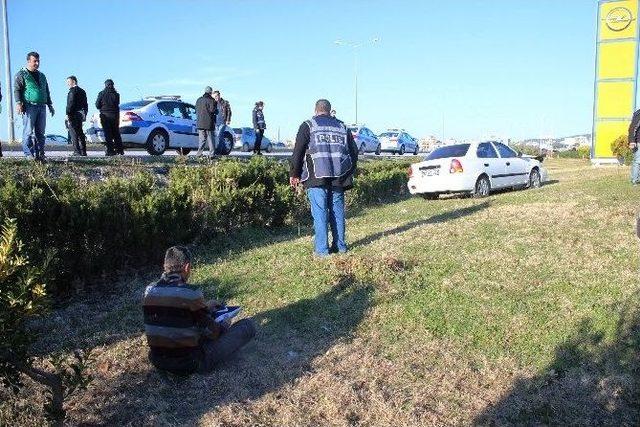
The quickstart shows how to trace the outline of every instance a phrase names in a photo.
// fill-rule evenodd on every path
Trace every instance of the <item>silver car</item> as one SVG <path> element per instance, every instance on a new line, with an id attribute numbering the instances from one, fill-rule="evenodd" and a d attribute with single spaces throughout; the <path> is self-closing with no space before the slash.
<path id="1" fill-rule="evenodd" d="M 388 131 L 381 134 L 379 136 L 381 147 L 381 151 L 386 152 L 403 155 L 406 153 L 412 153 L 417 156 L 419 149 L 419 145 L 416 139 L 414 138 L 405 131 L 400 129 L 389 129 Z"/>
<path id="2" fill-rule="evenodd" d="M 377 136 L 376 137 L 375 133 L 368 128 L 364 126 L 352 125 L 347 128 L 352 134 L 354 138 L 355 142 L 360 154 L 369 153 L 374 153 L 379 155 L 381 150 L 381 146 Z"/>
<path id="3" fill-rule="evenodd" d="M 256 139 L 256 134 L 255 129 L 248 127 L 241 128 L 233 128 L 234 142 L 234 150 L 241 150 L 246 152 L 254 150 L 255 143 Z M 269 138 L 263 136 L 260 148 L 266 152 L 270 152 L 273 150 L 273 146 Z"/>

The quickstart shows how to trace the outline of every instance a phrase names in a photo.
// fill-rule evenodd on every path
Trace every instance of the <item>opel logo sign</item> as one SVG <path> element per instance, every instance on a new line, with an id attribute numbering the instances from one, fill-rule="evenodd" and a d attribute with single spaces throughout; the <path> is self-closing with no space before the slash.
<path id="1" fill-rule="evenodd" d="M 633 20 L 633 16 L 631 11 L 624 7 L 616 7 L 609 12 L 606 17 L 605 20 L 607 26 L 610 30 L 618 32 L 622 31 L 628 28 L 631 24 Z"/>

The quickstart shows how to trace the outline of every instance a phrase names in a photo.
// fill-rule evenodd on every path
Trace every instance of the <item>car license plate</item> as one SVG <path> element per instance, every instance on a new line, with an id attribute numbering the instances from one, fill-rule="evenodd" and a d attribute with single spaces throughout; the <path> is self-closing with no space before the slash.
<path id="1" fill-rule="evenodd" d="M 438 176 L 439 174 L 439 169 L 430 169 L 422 171 L 423 176 L 427 177 L 428 176 Z"/>

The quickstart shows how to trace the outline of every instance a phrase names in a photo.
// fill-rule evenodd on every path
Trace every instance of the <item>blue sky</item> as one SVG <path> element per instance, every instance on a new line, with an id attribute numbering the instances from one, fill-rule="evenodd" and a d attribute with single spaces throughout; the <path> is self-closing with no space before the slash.
<path id="1" fill-rule="evenodd" d="M 360 0 L 339 1 L 275 0 L 54 0 L 8 0 L 11 41 L 12 75 L 25 64 L 25 54 L 32 49 L 41 53 L 41 70 L 47 75 L 58 114 L 48 122 L 48 132 L 62 132 L 66 92 L 65 77 L 76 74 L 92 105 L 104 79 L 113 78 L 124 102 L 153 94 L 179 94 L 193 103 L 207 84 L 219 89 L 232 104 L 234 126 L 250 125 L 253 103 L 264 99 L 269 136 L 275 137 L 280 127 L 282 138 L 294 137 L 300 123 L 312 115 L 314 100 L 325 97 L 331 100 L 340 118 L 351 123 L 354 119 L 354 54 L 350 49 L 333 44 L 336 39 L 364 41 L 380 37 L 378 45 L 359 49 L 359 119 L 378 133 L 389 127 L 403 127 L 418 137 L 433 135 L 445 138 L 477 138 L 494 135 L 516 138 L 554 135 L 559 136 L 591 132 L 597 4 L 596 0 L 460 0 L 456 1 Z M 0 116 L 0 138 L 6 138 L 6 110 Z"/>

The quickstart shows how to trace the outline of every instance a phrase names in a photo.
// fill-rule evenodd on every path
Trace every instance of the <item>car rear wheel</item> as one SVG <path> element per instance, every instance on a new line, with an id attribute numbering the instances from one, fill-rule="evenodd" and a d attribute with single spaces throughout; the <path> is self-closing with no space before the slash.
<path id="1" fill-rule="evenodd" d="M 439 194 L 437 193 L 425 193 L 421 194 L 421 197 L 426 200 L 436 200 L 439 198 Z"/>
<path id="2" fill-rule="evenodd" d="M 364 154 L 365 152 L 365 145 L 364 143 L 360 145 L 359 150 L 359 154 Z"/>
<path id="3" fill-rule="evenodd" d="M 381 153 L 381 145 L 378 145 L 375 152 L 375 155 L 380 155 Z"/>
<path id="4" fill-rule="evenodd" d="M 538 169 L 533 169 L 530 174 L 528 187 L 533 189 L 542 187 L 541 186 L 541 180 L 540 173 Z"/>
<path id="5" fill-rule="evenodd" d="M 405 153 L 405 146 L 403 145 L 401 145 L 399 153 L 400 155 L 404 155 Z"/>
<path id="6" fill-rule="evenodd" d="M 243 146 L 243 150 L 244 152 L 248 152 L 250 151 L 250 147 L 249 147 L 248 143 L 244 143 Z"/>
<path id="7" fill-rule="evenodd" d="M 416 146 L 414 151 L 413 155 L 418 155 L 419 151 L 418 146 Z"/>
<path id="8" fill-rule="evenodd" d="M 224 155 L 229 155 L 233 148 L 234 144 L 234 140 L 231 134 L 225 132 L 222 137 L 216 150 L 217 154 Z"/>
<path id="9" fill-rule="evenodd" d="M 488 197 L 491 189 L 491 185 L 489 179 L 486 175 L 482 175 L 477 181 L 475 187 L 473 195 L 476 198 L 481 198 Z"/>
<path id="10" fill-rule="evenodd" d="M 154 155 L 162 155 L 169 146 L 169 136 L 164 130 L 160 129 L 156 129 L 152 131 L 147 140 L 146 148 L 149 154 Z"/>
<path id="11" fill-rule="evenodd" d="M 268 154 L 269 153 L 271 152 L 273 148 L 272 149 L 272 144 L 268 144 L 265 150 Z"/>

